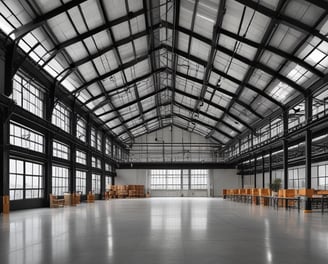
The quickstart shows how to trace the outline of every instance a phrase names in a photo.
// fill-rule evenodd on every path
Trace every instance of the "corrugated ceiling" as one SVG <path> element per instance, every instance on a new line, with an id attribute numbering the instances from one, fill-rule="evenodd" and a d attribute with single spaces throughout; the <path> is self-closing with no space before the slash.
<path id="1" fill-rule="evenodd" d="M 0 3 L 0 28 L 14 40 L 39 65 L 47 71 L 78 99 L 122 140 L 127 143 L 133 142 L 134 138 L 171 124 L 199 134 L 221 144 L 225 144 L 258 121 L 287 104 L 298 95 L 305 93 L 312 83 L 326 74 L 328 65 L 327 12 L 324 8 L 326 4 L 313 1 L 231 0 L 181 0 L 177 1 L 159 0 L 78 0 L 74 1 L 52 0 L 15 1 L 5 0 Z"/>

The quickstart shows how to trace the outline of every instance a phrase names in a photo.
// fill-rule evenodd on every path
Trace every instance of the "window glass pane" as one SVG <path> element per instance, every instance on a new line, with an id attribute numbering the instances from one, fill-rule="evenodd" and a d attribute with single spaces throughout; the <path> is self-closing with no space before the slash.
<path id="1" fill-rule="evenodd" d="M 64 167 L 56 166 L 52 166 L 52 194 L 55 195 L 64 195 L 64 193 L 69 191 L 69 177 L 68 168 Z"/>
<path id="2" fill-rule="evenodd" d="M 77 170 L 76 173 L 76 192 L 80 192 L 85 195 L 86 193 L 86 173 L 85 171 L 81 171 Z"/>
<path id="3" fill-rule="evenodd" d="M 10 124 L 10 144 L 20 147 L 29 149 L 30 150 L 38 152 L 44 152 L 44 136 L 41 134 L 28 128 L 16 123 L 12 122 Z"/>
<path id="4" fill-rule="evenodd" d="M 37 163 L 14 159 L 10 159 L 10 173 L 9 177 L 10 199 L 15 200 L 38 198 L 43 198 L 44 192 L 43 193 L 44 188 L 43 181 L 44 174 L 43 173 L 43 165 Z"/>
<path id="5" fill-rule="evenodd" d="M 86 121 L 82 118 L 79 116 L 77 116 L 77 120 L 76 133 L 76 137 L 80 140 L 84 142 L 86 142 Z"/>
<path id="6" fill-rule="evenodd" d="M 53 156 L 59 158 L 69 160 L 69 147 L 65 144 L 54 140 L 53 143 Z"/>
<path id="7" fill-rule="evenodd" d="M 30 112 L 39 117 L 43 118 L 43 108 L 44 94 L 41 88 L 40 88 L 30 80 L 29 80 L 25 77 L 17 75 L 15 75 L 13 81 L 13 89 L 12 98 L 16 103 L 18 105 L 22 107 L 26 110 Z"/>
<path id="8" fill-rule="evenodd" d="M 81 164 L 86 165 L 86 153 L 82 151 L 78 150 L 76 150 L 76 162 Z"/>
<path id="9" fill-rule="evenodd" d="M 67 107 L 63 104 L 59 102 L 55 105 L 55 107 L 52 114 L 52 124 L 53 124 L 65 131 L 65 132 L 70 133 L 70 112 Z"/>

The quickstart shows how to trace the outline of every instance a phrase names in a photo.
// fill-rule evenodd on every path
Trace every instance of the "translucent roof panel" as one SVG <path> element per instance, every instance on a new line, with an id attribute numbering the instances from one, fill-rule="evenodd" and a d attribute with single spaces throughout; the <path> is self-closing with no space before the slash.
<path id="1" fill-rule="evenodd" d="M 326 11 L 318 1 L 292 0 L 282 2 L 277 0 L 245 1 L 228 0 L 224 1 L 192 0 L 171 1 L 115 0 L 100 1 L 94 0 L 82 1 L 37 0 L 33 1 L 0 1 L 0 29 L 8 37 L 7 41 L 15 41 L 21 50 L 39 70 L 44 71 L 68 93 L 69 98 L 75 97 L 91 115 L 106 123 L 105 128 L 125 142 L 133 142 L 133 137 L 143 135 L 153 129 L 172 124 L 200 134 L 225 145 L 247 130 L 260 124 L 263 117 L 270 119 L 271 113 L 280 110 L 295 99 L 300 98 L 328 73 L 328 22 L 324 15 Z"/>

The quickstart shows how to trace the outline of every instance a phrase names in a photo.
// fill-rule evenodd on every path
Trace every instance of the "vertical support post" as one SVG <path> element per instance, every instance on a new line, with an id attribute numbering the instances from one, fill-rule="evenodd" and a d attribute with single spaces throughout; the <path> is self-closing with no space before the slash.
<path id="1" fill-rule="evenodd" d="M 311 189 L 311 170 L 312 150 L 312 133 L 311 128 L 308 127 L 306 130 L 305 139 L 305 161 L 306 159 L 305 166 L 305 185 L 306 189 Z M 309 95 L 305 98 L 305 116 L 307 126 L 311 121 L 312 115 L 312 97 L 313 96 Z M 305 211 L 309 213 L 312 209 L 312 207 L 311 203 L 308 198 L 307 201 L 305 205 Z"/>
<path id="2" fill-rule="evenodd" d="M 283 145 L 283 163 L 284 181 L 284 189 L 288 189 L 288 143 L 287 139 L 288 129 L 288 110 L 285 110 L 283 114 L 283 128 L 284 132 Z"/>
<path id="3" fill-rule="evenodd" d="M 47 161 L 45 165 L 45 197 L 45 201 L 48 203 L 46 204 L 50 203 L 49 196 L 50 193 L 52 193 L 52 170 L 53 148 L 53 134 L 51 130 L 48 130 L 45 134 L 45 144 L 47 159 Z M 54 85 L 50 90 L 48 95 L 47 93 L 48 99 L 45 103 L 45 116 L 46 120 L 51 124 L 51 120 L 54 107 L 55 107 L 54 102 L 55 101 L 54 92 L 56 86 L 55 82 Z"/>
<path id="4" fill-rule="evenodd" d="M 0 208 L 4 213 L 8 212 L 9 213 L 9 177 L 9 125 L 8 114 L 7 110 L 1 109 L 0 112 L 0 175 L 3 177 L 0 177 L 0 197 L 2 198 L 0 202 Z"/>
<path id="5" fill-rule="evenodd" d="M 106 158 L 105 154 L 106 148 L 105 140 L 106 142 L 106 136 L 105 131 L 102 131 L 102 148 L 101 146 L 102 154 L 102 164 L 101 162 L 102 167 L 101 184 L 101 197 L 105 197 L 106 187 L 106 170 L 105 168 Z M 121 151 L 121 155 L 123 155 L 123 148 Z"/>
<path id="6" fill-rule="evenodd" d="M 257 159 L 255 155 L 254 156 L 254 188 L 258 187 L 257 186 L 256 175 L 257 165 L 256 162 L 257 164 Z"/>
<path id="7" fill-rule="evenodd" d="M 272 151 L 270 148 L 269 155 L 269 183 L 271 186 L 272 182 Z"/>
<path id="8" fill-rule="evenodd" d="M 115 176 L 111 176 L 111 185 L 115 185 Z"/>
<path id="9" fill-rule="evenodd" d="M 87 159 L 87 165 L 86 190 L 87 195 L 92 189 L 92 171 L 91 160 L 92 156 L 91 145 L 91 141 L 90 137 L 91 133 L 91 128 L 92 126 L 90 120 L 90 116 L 87 116 L 86 136 L 86 143 L 88 144 Z"/>
<path id="10" fill-rule="evenodd" d="M 262 154 L 262 188 L 265 188 L 265 161 L 264 154 Z"/>
<path id="11" fill-rule="evenodd" d="M 75 142 L 72 142 L 70 148 L 70 191 L 71 193 L 75 193 L 76 191 L 76 146 Z M 77 121 L 77 115 L 75 111 L 75 107 L 73 105 L 72 110 L 71 127 L 72 134 L 76 139 Z"/>
<path id="12" fill-rule="evenodd" d="M 241 184 L 242 186 L 240 187 L 244 188 L 244 169 L 242 164 L 241 169 Z"/>

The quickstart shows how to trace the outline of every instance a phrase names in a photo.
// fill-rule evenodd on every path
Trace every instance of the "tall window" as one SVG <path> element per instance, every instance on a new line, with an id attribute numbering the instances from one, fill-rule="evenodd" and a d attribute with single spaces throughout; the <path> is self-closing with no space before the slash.
<path id="1" fill-rule="evenodd" d="M 106 175 L 105 178 L 105 185 L 107 190 L 107 186 L 108 188 L 110 184 L 111 186 L 111 176 L 110 175 Z"/>
<path id="2" fill-rule="evenodd" d="M 208 171 L 209 170 L 201 169 L 198 169 L 194 170 L 190 170 L 190 183 L 191 189 L 207 189 Z"/>
<path id="3" fill-rule="evenodd" d="M 99 130 L 97 133 L 97 150 L 102 151 L 102 134 Z"/>
<path id="4" fill-rule="evenodd" d="M 41 134 L 28 128 L 18 124 L 10 122 L 10 144 L 31 150 L 39 152 L 44 152 L 44 136 Z"/>
<path id="5" fill-rule="evenodd" d="M 112 166 L 110 164 L 106 163 L 105 164 L 105 171 L 107 171 L 111 172 L 112 170 Z"/>
<path id="6" fill-rule="evenodd" d="M 167 170 L 166 173 L 166 181 L 167 179 L 166 188 L 168 190 L 177 190 L 181 189 L 181 170 Z"/>
<path id="7" fill-rule="evenodd" d="M 324 165 L 320 165 L 316 166 L 317 172 L 317 179 L 315 179 L 317 184 L 317 188 L 320 190 L 327 190 L 328 188 L 328 165 L 326 164 L 322 164 Z"/>
<path id="8" fill-rule="evenodd" d="M 69 172 L 68 168 L 57 166 L 52 166 L 52 194 L 55 195 L 63 195 L 64 193 L 69 191 Z"/>
<path id="9" fill-rule="evenodd" d="M 43 165 L 37 163 L 24 161 L 25 160 L 10 159 L 10 165 L 9 172 L 10 170 L 9 180 L 10 196 L 10 200 L 34 199 L 39 198 L 44 198 L 44 178 Z"/>
<path id="10" fill-rule="evenodd" d="M 53 156 L 59 158 L 68 160 L 69 158 L 69 147 L 65 144 L 54 140 L 53 143 Z"/>
<path id="11" fill-rule="evenodd" d="M 82 118 L 79 116 L 77 116 L 76 134 L 76 137 L 80 140 L 84 142 L 86 142 L 86 121 Z"/>
<path id="12" fill-rule="evenodd" d="M 92 167 L 95 168 L 101 169 L 101 159 L 97 158 L 93 156 L 92 157 Z"/>
<path id="13" fill-rule="evenodd" d="M 84 171 L 76 170 L 76 192 L 80 192 L 85 195 L 86 193 L 86 172 Z"/>
<path id="14" fill-rule="evenodd" d="M 92 147 L 96 148 L 97 142 L 96 133 L 96 129 L 92 127 L 91 130 L 90 139 L 90 143 L 91 147 Z"/>
<path id="15" fill-rule="evenodd" d="M 111 140 L 110 138 L 106 138 L 105 143 L 105 154 L 109 156 L 111 155 Z"/>
<path id="16" fill-rule="evenodd" d="M 55 107 L 53 111 L 52 118 L 52 124 L 53 124 L 65 131 L 65 132 L 70 133 L 70 112 L 67 107 L 63 104 L 59 102 L 58 102 Z"/>
<path id="17" fill-rule="evenodd" d="M 35 85 L 30 81 L 26 80 L 25 78 L 18 75 L 14 75 L 13 86 L 13 92 L 12 96 L 13 100 L 15 100 L 17 104 L 18 105 L 22 107 L 28 111 L 42 118 L 43 118 L 43 109 L 44 94 L 42 90 Z"/>
<path id="18" fill-rule="evenodd" d="M 100 194 L 101 192 L 101 176 L 98 174 L 92 174 L 92 192 L 96 194 Z"/>
<path id="19" fill-rule="evenodd" d="M 76 150 L 76 162 L 81 164 L 86 165 L 87 162 L 86 157 L 86 153 L 82 151 L 78 150 Z"/>
<path id="20" fill-rule="evenodd" d="M 156 190 L 198 190 L 207 189 L 208 177 L 208 170 L 199 169 L 199 170 L 150 170 L 151 180 L 151 189 Z"/>

